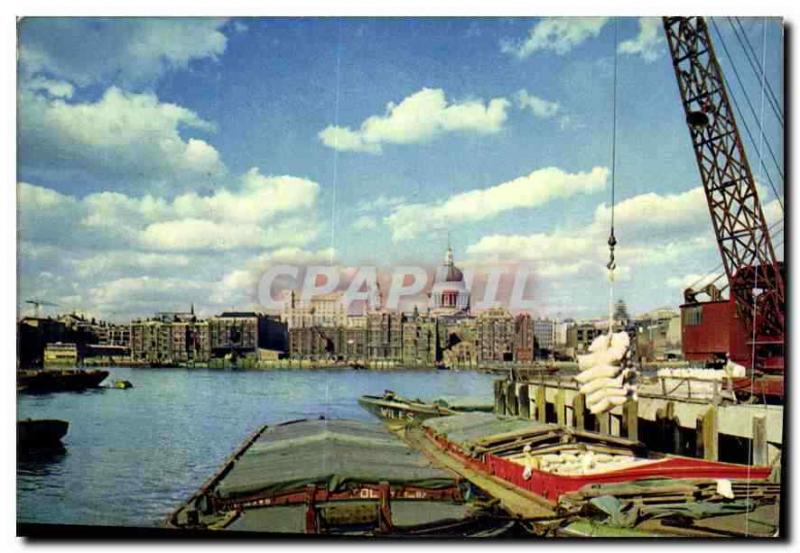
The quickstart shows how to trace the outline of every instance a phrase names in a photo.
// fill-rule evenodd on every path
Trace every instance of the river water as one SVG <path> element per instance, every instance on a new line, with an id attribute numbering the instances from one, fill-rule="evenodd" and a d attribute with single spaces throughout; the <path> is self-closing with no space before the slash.
<path id="1" fill-rule="evenodd" d="M 360 394 L 379 394 L 388 388 L 408 397 L 433 398 L 444 395 L 492 396 L 492 375 L 473 372 L 417 371 L 374 372 L 345 370 L 323 371 L 228 372 L 208 370 L 111 368 L 106 384 L 120 378 L 133 382 L 133 390 L 101 389 L 83 392 L 39 395 L 18 395 L 18 418 L 57 418 L 70 421 L 69 431 L 63 440 L 66 451 L 17 461 L 17 517 L 19 522 L 144 526 L 158 526 L 170 511 L 193 493 L 219 467 L 227 456 L 251 433 L 264 424 L 316 416 L 376 420 L 356 404 Z"/>

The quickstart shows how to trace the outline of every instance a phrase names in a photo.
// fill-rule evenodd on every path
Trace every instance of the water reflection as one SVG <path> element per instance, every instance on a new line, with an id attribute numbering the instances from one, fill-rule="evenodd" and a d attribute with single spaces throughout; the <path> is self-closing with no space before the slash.
<path id="1" fill-rule="evenodd" d="M 17 454 L 17 470 L 18 476 L 29 477 L 44 477 L 58 473 L 60 469 L 59 465 L 66 457 L 67 451 L 63 444 L 57 444 L 45 447 L 19 448 Z"/>
<path id="2" fill-rule="evenodd" d="M 128 390 L 106 389 L 87 392 L 38 395 L 18 395 L 17 418 L 52 418 L 70 421 L 69 432 L 63 441 L 67 452 L 40 452 L 17 459 L 17 509 L 19 521 L 77 524 L 111 524 L 147 526 L 159 523 L 175 506 L 192 494 L 213 472 L 245 437 L 263 424 L 317 416 L 375 420 L 356 403 L 360 394 L 379 394 L 389 388 L 404 396 L 431 398 L 443 395 L 492 395 L 491 375 L 445 371 L 418 372 L 321 371 L 317 372 L 285 371 L 259 372 L 164 369 L 142 370 L 112 367 L 108 380 L 130 380 L 135 387 Z"/>

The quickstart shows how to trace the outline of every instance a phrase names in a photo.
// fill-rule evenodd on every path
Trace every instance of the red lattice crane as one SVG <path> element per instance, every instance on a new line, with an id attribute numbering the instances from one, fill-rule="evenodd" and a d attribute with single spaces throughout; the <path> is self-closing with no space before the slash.
<path id="1" fill-rule="evenodd" d="M 783 264 L 777 261 L 755 182 L 746 154 L 706 22 L 703 17 L 664 17 L 663 23 L 691 138 L 730 292 L 727 309 L 724 301 L 689 302 L 682 307 L 684 343 L 686 357 L 698 359 L 713 353 L 712 335 L 720 336 L 721 325 L 726 326 L 727 354 L 753 371 L 755 383 L 751 390 L 751 378 L 743 379 L 736 386 L 759 396 L 783 397 L 785 314 L 785 288 Z"/>

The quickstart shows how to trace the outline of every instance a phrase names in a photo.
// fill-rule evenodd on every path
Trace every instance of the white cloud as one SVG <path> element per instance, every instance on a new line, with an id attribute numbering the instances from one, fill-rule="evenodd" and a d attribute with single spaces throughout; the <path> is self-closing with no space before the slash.
<path id="1" fill-rule="evenodd" d="M 539 21 L 529 30 L 529 34 L 525 40 L 517 41 L 506 40 L 501 43 L 501 50 L 523 60 L 538 51 L 551 51 L 560 55 L 564 55 L 588 39 L 597 37 L 609 18 L 604 17 L 559 17 L 557 18 L 545 18 Z"/>
<path id="2" fill-rule="evenodd" d="M 698 187 L 682 193 L 670 194 L 649 193 L 635 196 L 618 203 L 615 212 L 615 231 L 618 241 L 616 253 L 617 266 L 616 281 L 623 281 L 647 267 L 674 267 L 692 263 L 699 256 L 713 255 L 716 246 L 702 188 Z M 610 208 L 605 204 L 599 204 L 592 221 L 583 226 L 527 235 L 489 235 L 468 246 L 467 251 L 470 263 L 501 264 L 531 263 L 537 276 L 549 285 L 554 285 L 567 277 L 574 286 L 582 278 L 598 283 L 598 275 L 607 275 L 608 249 L 607 242 L 610 220 Z M 683 277 L 662 277 L 667 285 L 674 288 L 683 285 Z"/>
<path id="3" fill-rule="evenodd" d="M 161 269 L 185 268 L 190 266 L 191 260 L 189 256 L 181 254 L 171 254 L 144 252 L 133 250 L 121 250 L 115 251 L 111 250 L 89 256 L 71 260 L 74 266 L 75 272 L 82 277 L 89 277 L 98 276 L 105 279 L 114 274 L 138 270 L 155 271 Z"/>
<path id="4" fill-rule="evenodd" d="M 378 227 L 378 223 L 375 217 L 368 215 L 362 215 L 355 219 L 352 224 L 353 229 L 358 230 L 370 230 L 374 229 Z"/>
<path id="5" fill-rule="evenodd" d="M 101 313 L 123 313 L 148 314 L 171 309 L 186 309 L 191 302 L 208 297 L 215 285 L 211 282 L 193 279 L 182 276 L 160 278 L 147 276 L 125 277 L 98 283 L 87 291 L 84 297 L 85 305 L 89 310 Z"/>
<path id="6" fill-rule="evenodd" d="M 19 27 L 19 58 L 23 72 L 30 75 L 42 72 L 84 86 L 112 79 L 124 85 L 138 85 L 150 83 L 169 70 L 186 68 L 191 61 L 210 58 L 215 59 L 225 51 L 227 40 L 222 28 L 226 20 L 209 18 L 176 18 L 28 18 L 21 21 Z"/>
<path id="7" fill-rule="evenodd" d="M 477 243 L 468 246 L 467 254 L 474 257 L 478 257 L 484 261 L 493 263 L 511 260 L 518 261 L 554 261 L 571 262 L 592 256 L 598 245 L 591 237 L 578 235 L 562 235 L 542 233 L 537 233 L 529 235 L 490 235 L 482 237 Z"/>
<path id="8" fill-rule="evenodd" d="M 383 220 L 390 226 L 395 241 L 413 238 L 429 230 L 460 223 L 487 219 L 509 210 L 519 208 L 534 208 L 556 199 L 566 198 L 579 194 L 589 194 L 605 188 L 609 169 L 602 167 L 595 167 L 590 172 L 568 173 L 556 167 L 537 169 L 528 175 L 484 189 L 478 189 L 453 195 L 443 202 L 431 204 L 406 204 L 398 207 Z"/>
<path id="9" fill-rule="evenodd" d="M 74 86 L 69 82 L 50 79 L 40 76 L 20 81 L 20 85 L 30 91 L 42 91 L 55 98 L 70 98 L 74 93 Z"/>
<path id="10" fill-rule="evenodd" d="M 377 211 L 383 211 L 397 206 L 405 202 L 405 198 L 397 196 L 390 197 L 383 195 L 381 195 L 376 198 L 367 200 L 363 200 L 358 203 L 356 207 L 356 211 L 362 213 Z"/>
<path id="11" fill-rule="evenodd" d="M 388 103 L 385 114 L 372 116 L 366 119 L 356 131 L 348 127 L 330 126 L 321 131 L 318 136 L 324 145 L 342 151 L 363 152 L 377 154 L 381 153 L 383 144 L 408 144 L 426 142 L 446 133 L 455 132 L 471 132 L 481 134 L 499 133 L 505 123 L 510 102 L 504 98 L 495 98 L 486 103 L 481 100 L 470 100 L 448 103 L 443 90 L 424 88 L 402 100 L 399 104 Z"/>
<path id="12" fill-rule="evenodd" d="M 79 199 L 46 188 L 24 183 L 18 184 L 18 202 L 20 214 L 20 237 L 25 240 L 48 243 L 76 244 L 107 248 L 112 244 L 158 250 L 232 250 L 244 248 L 292 246 L 302 245 L 314 239 L 320 227 L 309 215 L 314 213 L 320 186 L 316 182 L 293 176 L 264 176 L 254 167 L 244 175 L 237 189 L 220 188 L 210 195 L 201 196 L 193 192 L 180 195 L 170 200 L 149 194 L 139 197 L 113 192 L 94 193 Z"/>
<path id="13" fill-rule="evenodd" d="M 284 245 L 303 245 L 317 236 L 318 227 L 306 219 L 296 218 L 283 221 L 267 226 L 250 223 L 241 223 L 221 222 L 191 218 L 152 223 L 140 233 L 140 242 L 144 247 L 156 250 L 183 251 L 218 251 L 274 247 Z"/>
<path id="14" fill-rule="evenodd" d="M 153 94 L 133 94 L 111 86 L 97 102 L 69 103 L 60 98 L 51 98 L 26 90 L 20 91 L 20 107 L 19 128 L 21 166 L 57 172 L 82 171 L 96 177 L 144 181 L 170 182 L 203 179 L 224 175 L 225 169 L 216 150 L 202 139 L 191 137 L 186 141 L 181 135 L 189 130 L 212 133 L 214 125 L 204 120 L 192 111 L 175 104 L 163 103 Z"/>
<path id="15" fill-rule="evenodd" d="M 546 100 L 531 94 L 526 90 L 522 89 L 515 96 L 518 106 L 522 109 L 527 109 L 531 111 L 535 117 L 542 118 L 553 118 L 559 111 L 560 107 L 558 103 Z"/>
<path id="16" fill-rule="evenodd" d="M 713 233 L 705 195 L 702 187 L 697 187 L 681 193 L 669 194 L 648 193 L 635 196 L 618 202 L 614 209 L 615 227 L 625 237 L 657 236 L 671 238 L 704 232 Z M 606 232 L 610 225 L 611 207 L 603 202 L 596 209 L 594 216 L 594 226 Z"/>
<path id="17" fill-rule="evenodd" d="M 241 267 L 229 272 L 215 285 L 211 299 L 214 303 L 224 305 L 239 305 L 244 302 L 254 303 L 258 300 L 257 295 L 257 290 L 260 278 L 271 265 L 280 264 L 293 265 L 297 266 L 327 264 L 335 257 L 335 250 L 331 248 L 325 248 L 317 250 L 305 250 L 294 247 L 284 247 L 252 257 Z"/>
<path id="18" fill-rule="evenodd" d="M 691 273 L 681 276 L 673 276 L 666 279 L 665 283 L 670 287 L 682 291 L 691 286 L 697 289 L 708 284 L 716 278 L 717 278 L 717 274 L 710 275 L 706 274 Z M 716 282 L 718 286 L 725 283 L 727 281 L 722 279 Z M 720 268 L 720 274 L 722 271 Z"/>
<path id="19" fill-rule="evenodd" d="M 75 308 L 117 320 L 151 314 L 157 310 L 183 308 L 192 301 L 213 312 L 252 300 L 253 285 L 269 263 L 328 263 L 334 252 L 329 249 L 316 250 L 304 248 L 317 236 L 321 225 L 315 219 L 318 184 L 295 177 L 262 175 L 255 169 L 245 174 L 238 189 L 223 189 L 207 197 L 189 193 L 170 200 L 152 195 L 134 197 L 119 193 L 105 192 L 79 198 L 27 183 L 18 183 L 20 297 L 43 297 L 66 309 Z M 258 210 L 265 196 L 277 201 Z"/>
<path id="20" fill-rule="evenodd" d="M 647 17 L 643 17 L 639 19 L 639 30 L 638 34 L 635 38 L 623 41 L 619 44 L 618 51 L 623 54 L 636 55 L 641 56 L 644 61 L 648 63 L 652 62 L 659 58 L 665 51 L 665 41 L 661 22 L 661 18 Z"/>

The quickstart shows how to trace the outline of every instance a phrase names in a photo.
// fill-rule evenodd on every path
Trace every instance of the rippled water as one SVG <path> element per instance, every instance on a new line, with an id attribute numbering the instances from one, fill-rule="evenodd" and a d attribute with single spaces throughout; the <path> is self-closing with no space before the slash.
<path id="1" fill-rule="evenodd" d="M 189 497 L 249 434 L 265 423 L 276 423 L 295 418 L 320 416 L 374 420 L 357 404 L 357 397 L 365 393 L 380 393 L 386 388 L 411 397 L 433 398 L 442 395 L 492 396 L 492 376 L 480 373 L 443 371 L 417 372 L 320 371 L 230 372 L 204 370 L 112 368 L 107 383 L 119 378 L 132 381 L 133 390 L 102 389 L 78 393 L 18 396 L 18 418 L 58 418 L 70 421 L 64 452 L 19 461 L 17 471 L 18 521 L 25 522 L 144 526 L 157 525 L 182 501 Z"/>

